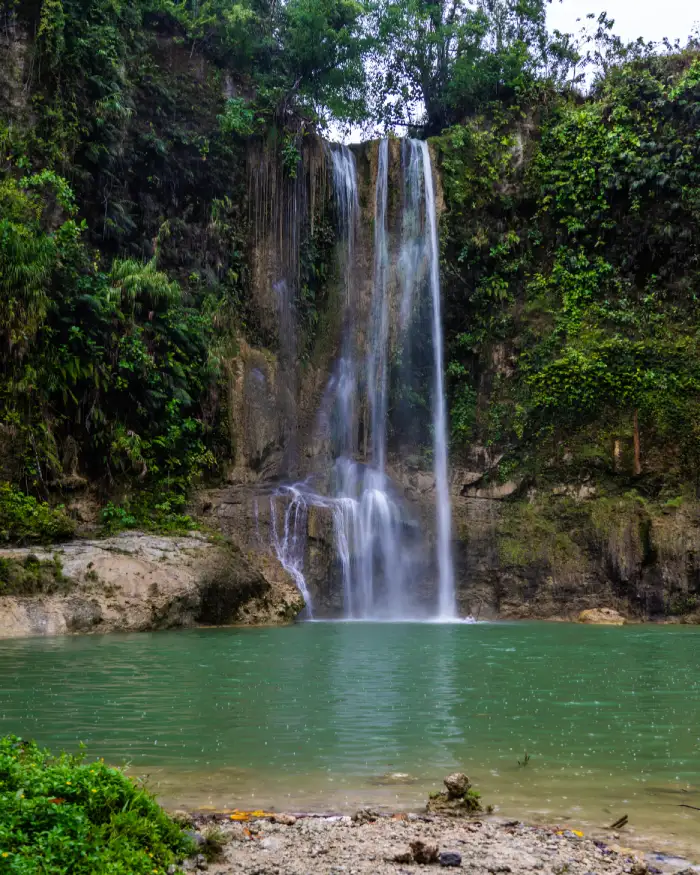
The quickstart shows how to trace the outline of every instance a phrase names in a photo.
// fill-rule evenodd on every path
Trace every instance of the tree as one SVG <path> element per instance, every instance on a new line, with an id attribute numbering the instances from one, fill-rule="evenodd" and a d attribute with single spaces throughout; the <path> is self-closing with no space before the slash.
<path id="1" fill-rule="evenodd" d="M 379 34 L 373 63 L 379 71 L 374 97 L 380 120 L 389 125 L 408 126 L 419 123 L 429 135 L 438 133 L 446 126 L 473 112 L 481 105 L 494 99 L 507 100 L 528 88 L 538 77 L 559 80 L 567 73 L 574 54 L 566 36 L 547 34 L 545 18 L 547 0 L 479 0 L 475 4 L 462 0 L 377 0 L 371 14 L 374 30 Z"/>

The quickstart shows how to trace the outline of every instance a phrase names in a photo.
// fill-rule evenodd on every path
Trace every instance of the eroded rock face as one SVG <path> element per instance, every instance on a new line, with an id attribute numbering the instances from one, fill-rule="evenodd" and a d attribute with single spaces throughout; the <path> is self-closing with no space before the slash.
<path id="1" fill-rule="evenodd" d="M 293 620 L 303 607 L 303 599 L 280 568 L 255 567 L 242 553 L 229 545 L 214 544 L 195 532 L 187 537 L 162 537 L 138 533 L 126 533 L 103 540 L 76 541 L 57 546 L 51 550 L 22 548 L 0 550 L 0 556 L 22 559 L 30 553 L 45 561 L 58 556 L 72 588 L 65 594 L 0 597 L 0 637 L 16 637 L 114 631 L 139 631 L 206 624 L 284 623 Z"/>

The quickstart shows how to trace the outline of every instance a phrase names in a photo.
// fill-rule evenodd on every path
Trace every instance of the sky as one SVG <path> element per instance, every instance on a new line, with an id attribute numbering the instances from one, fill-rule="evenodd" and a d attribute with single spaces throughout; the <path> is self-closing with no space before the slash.
<path id="1" fill-rule="evenodd" d="M 589 11 L 597 15 L 603 11 L 615 20 L 614 32 L 627 42 L 641 36 L 647 41 L 659 41 L 668 36 L 672 43 L 679 38 L 683 44 L 696 27 L 700 27 L 700 6 L 696 0 L 564 0 L 560 2 L 554 0 L 548 9 L 548 25 L 550 30 L 557 29 L 563 32 L 578 33 L 584 22 L 577 22 L 577 18 L 584 18 Z"/>

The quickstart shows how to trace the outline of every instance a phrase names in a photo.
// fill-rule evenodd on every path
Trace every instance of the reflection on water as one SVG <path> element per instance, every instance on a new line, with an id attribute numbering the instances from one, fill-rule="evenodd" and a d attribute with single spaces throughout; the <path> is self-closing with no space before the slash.
<path id="1" fill-rule="evenodd" d="M 72 749 L 82 739 L 91 752 L 146 774 L 165 801 L 231 807 L 249 805 L 341 810 L 365 803 L 395 807 L 418 805 L 448 771 L 463 768 L 502 813 L 602 827 L 626 812 L 637 835 L 653 833 L 669 847 L 700 847 L 700 813 L 682 805 L 700 805 L 700 630 L 685 628 L 604 628 L 538 624 L 457 625 L 318 623 L 281 629 L 189 631 L 138 635 L 0 641 L 0 730 L 30 736 L 47 745 Z M 376 779 L 390 772 L 408 773 L 414 780 L 392 784 Z M 531 758 L 526 768 L 517 765 L 527 750 Z"/>

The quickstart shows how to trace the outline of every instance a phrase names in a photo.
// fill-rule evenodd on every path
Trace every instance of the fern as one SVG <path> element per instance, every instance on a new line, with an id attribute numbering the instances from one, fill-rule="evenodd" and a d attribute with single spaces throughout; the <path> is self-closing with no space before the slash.
<path id="1" fill-rule="evenodd" d="M 128 307 L 134 312 L 138 312 L 144 307 L 154 309 L 163 303 L 167 306 L 181 302 L 181 291 L 177 282 L 169 280 L 166 274 L 157 269 L 155 258 L 145 263 L 132 259 L 114 259 L 110 276 L 109 299 Z"/>

